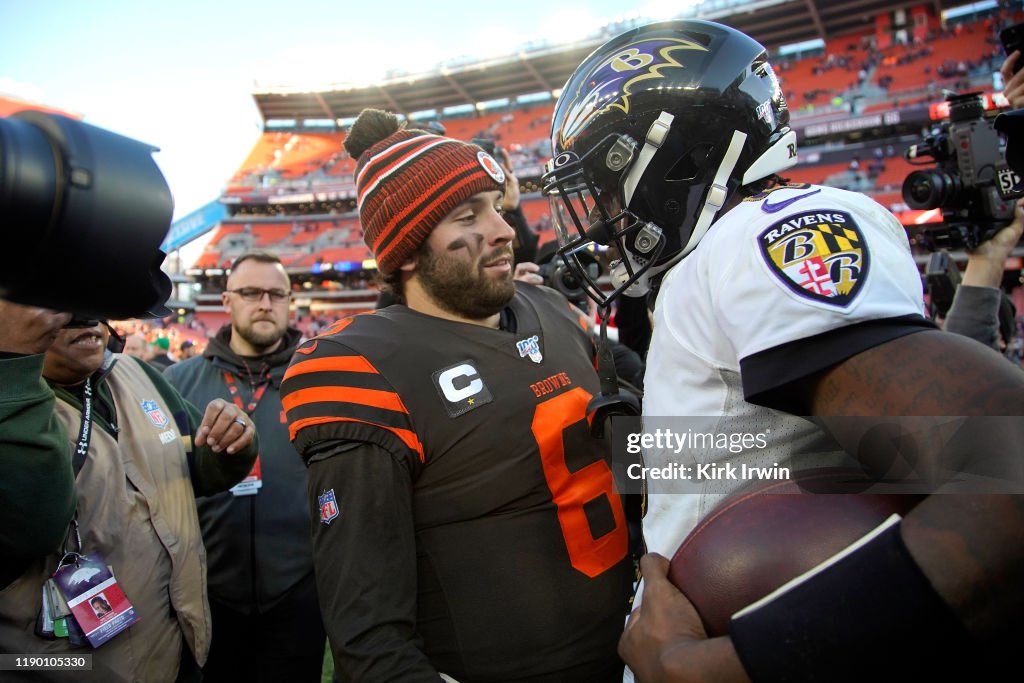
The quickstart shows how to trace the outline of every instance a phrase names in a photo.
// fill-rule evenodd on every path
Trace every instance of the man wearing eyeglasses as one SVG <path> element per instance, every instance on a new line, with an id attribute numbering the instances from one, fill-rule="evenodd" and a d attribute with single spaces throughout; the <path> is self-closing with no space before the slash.
<path id="1" fill-rule="evenodd" d="M 290 280 L 278 257 L 268 252 L 247 252 L 234 261 L 221 299 L 231 322 L 220 329 L 202 355 L 178 363 L 164 372 L 170 382 L 192 401 L 206 401 L 219 396 L 246 411 L 259 431 L 261 448 L 256 465 L 248 478 L 230 491 L 197 500 L 203 536 L 209 556 L 209 594 L 214 625 L 210 657 L 204 669 L 204 681 L 263 680 L 320 681 L 325 641 L 314 579 L 305 468 L 289 440 L 280 397 L 280 383 L 302 334 L 289 326 Z"/>

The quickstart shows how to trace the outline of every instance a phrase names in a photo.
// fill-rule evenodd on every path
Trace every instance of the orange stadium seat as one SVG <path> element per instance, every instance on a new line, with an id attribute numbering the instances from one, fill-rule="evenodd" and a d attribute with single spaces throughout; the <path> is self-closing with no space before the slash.
<path id="1" fill-rule="evenodd" d="M 917 169 L 934 166 L 930 164 L 923 166 L 917 166 L 912 164 L 901 156 L 885 158 L 885 168 L 875 180 L 875 186 L 881 190 L 885 188 L 901 188 L 904 180 L 909 173 Z"/>
<path id="2" fill-rule="evenodd" d="M 271 224 L 254 224 L 253 228 L 254 242 L 253 247 L 263 249 L 284 242 L 292 233 L 294 229 L 294 223 Z"/>
<path id="3" fill-rule="evenodd" d="M 333 160 L 341 162 L 344 156 L 342 144 L 345 134 L 338 132 L 322 133 L 264 132 L 229 183 L 228 191 L 244 191 L 252 188 L 254 175 L 274 173 L 285 179 L 296 179 L 322 169 Z M 335 171 L 338 164 L 333 164 L 330 170 Z M 340 170 L 333 174 L 341 174 Z"/>
<path id="4" fill-rule="evenodd" d="M 358 263 L 373 258 L 362 239 L 362 231 L 356 214 L 289 215 L 304 203 L 316 204 L 311 210 L 324 211 L 346 210 L 341 203 L 329 204 L 337 197 L 348 201 L 356 163 L 343 149 L 344 132 L 267 131 L 261 134 L 227 186 L 225 194 L 241 194 L 245 200 L 259 207 L 269 193 L 325 193 L 313 202 L 299 201 L 285 206 L 287 213 L 247 224 L 239 217 L 219 226 L 194 266 L 205 269 L 228 266 L 243 248 L 271 249 L 296 276 L 296 283 L 321 264 Z M 831 109 L 836 96 L 845 96 L 879 53 L 888 63 L 874 66 L 869 86 L 877 85 L 880 78 L 891 77 L 887 98 L 874 86 L 855 93 L 869 105 L 855 113 L 887 112 L 911 104 L 941 100 L 938 90 L 928 90 L 932 80 L 947 86 L 957 79 L 937 79 L 939 66 L 990 56 L 996 47 L 990 26 L 981 20 L 955 34 L 928 40 L 932 53 L 902 65 L 894 63 L 911 48 L 893 45 L 874 55 L 869 47 L 882 32 L 872 21 L 870 28 L 831 38 L 817 55 L 790 60 L 772 59 L 795 120 L 803 117 L 804 125 L 815 119 L 832 121 L 833 116 L 814 117 L 815 110 Z M 546 160 L 553 101 L 522 105 L 440 119 L 450 137 L 467 141 L 479 137 L 494 139 L 498 145 L 510 150 L 525 186 L 522 208 L 528 224 L 537 232 L 540 245 L 556 240 L 547 199 L 536 194 L 536 166 Z M 857 188 L 885 207 L 898 212 L 903 201 L 901 187 L 908 173 L 916 168 L 903 158 L 901 148 L 884 158 L 884 166 L 870 182 L 868 178 L 875 151 L 870 136 L 876 133 L 864 131 L 855 145 L 838 154 L 831 146 L 821 153 L 827 159 L 858 154 L 860 181 L 850 173 L 850 162 L 803 164 L 780 174 L 792 181 Z M 335 300 L 325 302 L 328 313 L 321 315 L 315 289 L 344 287 L 372 291 L 362 273 L 346 273 L 343 277 L 327 276 L 311 278 L 314 317 L 349 316 L 355 309 L 334 310 Z M 201 319 L 218 321 L 217 314 L 204 312 Z M 838 138 L 829 138 L 829 144 L 844 145 Z M 1017 22 L 1024 18 L 1024 13 L 1017 12 Z M 246 236 L 231 239 L 238 232 Z"/>
<path id="5" fill-rule="evenodd" d="M 835 37 L 826 43 L 822 54 L 795 60 L 787 63 L 776 61 L 776 70 L 790 109 L 796 111 L 830 104 L 833 97 L 840 94 L 857 83 L 859 71 L 868 58 L 868 51 L 865 45 L 865 38 L 872 35 L 872 31 L 860 31 Z M 820 91 L 815 96 L 807 97 L 815 91 Z M 830 57 L 834 65 L 829 67 Z M 839 64 L 845 59 L 846 66 Z"/>
<path id="6" fill-rule="evenodd" d="M 532 198 L 521 201 L 521 207 L 529 225 L 533 226 L 550 215 L 550 205 L 548 200 L 544 198 Z"/>
<path id="7" fill-rule="evenodd" d="M 222 256 L 222 247 L 220 243 L 229 235 L 242 233 L 246 231 L 248 224 L 234 223 L 228 224 L 221 224 L 216 227 L 213 235 L 207 243 L 203 251 L 191 267 L 196 268 L 204 268 L 202 269 L 215 268 L 221 266 Z"/>
<path id="8" fill-rule="evenodd" d="M 314 241 L 329 230 L 335 228 L 336 224 L 332 222 L 305 222 L 300 224 L 299 231 L 290 237 L 289 244 L 296 246 L 307 244 Z"/>
<path id="9" fill-rule="evenodd" d="M 232 186 L 245 185 L 246 178 L 252 174 L 269 171 L 274 161 L 276 150 L 282 147 L 289 134 L 280 132 L 270 133 L 265 132 L 260 137 L 229 183 L 228 191 L 232 191 Z"/>
<path id="10" fill-rule="evenodd" d="M 822 184 L 829 176 L 849 169 L 849 162 L 842 162 L 842 163 L 812 166 L 796 166 L 779 174 L 794 183 L 805 183 Z"/>
<path id="11" fill-rule="evenodd" d="M 472 116 L 448 119 L 443 120 L 447 136 L 466 141 L 478 137 L 494 137 L 493 132 L 498 126 L 501 118 L 508 112 L 497 112 L 476 116 Z M 504 141 L 498 140 L 500 145 Z"/>
<path id="12" fill-rule="evenodd" d="M 192 268 L 208 269 L 217 267 L 220 257 L 220 252 L 207 250 L 200 254 L 200 255 L 192 265 Z"/>
<path id="13" fill-rule="evenodd" d="M 552 110 L 551 104 L 545 105 L 535 105 L 510 111 L 512 118 L 500 126 L 501 139 L 502 145 L 508 146 L 515 145 L 529 146 L 546 140 L 548 136 Z"/>
<path id="14" fill-rule="evenodd" d="M 1002 54 L 986 22 L 974 22 L 964 26 L 962 30 L 951 34 L 938 36 L 920 45 L 894 45 L 882 51 L 883 58 L 874 76 L 875 83 L 881 78 L 891 78 L 890 95 L 898 98 L 902 92 L 913 93 L 929 86 L 949 85 L 959 79 L 952 72 L 961 63 L 977 62 L 994 54 Z M 940 69 L 944 66 L 952 71 L 949 76 L 940 76 Z M 913 55 L 917 56 L 902 64 L 898 61 L 909 59 Z M 929 53 L 923 54 L 926 49 Z"/>

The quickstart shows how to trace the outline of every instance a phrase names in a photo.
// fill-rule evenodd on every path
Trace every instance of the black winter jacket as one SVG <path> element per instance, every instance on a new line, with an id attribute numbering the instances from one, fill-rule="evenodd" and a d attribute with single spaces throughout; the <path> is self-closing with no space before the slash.
<path id="1" fill-rule="evenodd" d="M 246 614 L 264 611 L 272 607 L 301 580 L 309 575 L 313 567 L 306 468 L 290 441 L 281 403 L 280 383 L 301 337 L 299 330 L 291 328 L 287 331 L 283 347 L 263 357 L 243 359 L 229 347 L 231 327 L 227 325 L 220 329 L 202 356 L 192 358 L 169 367 L 163 374 L 191 402 L 204 406 L 217 396 L 233 403 L 224 372 L 232 376 L 243 406 L 248 406 L 262 383 L 267 386 L 254 411 L 250 413 L 259 433 L 262 486 L 255 495 L 237 496 L 228 491 L 197 499 L 201 528 L 208 555 L 208 588 L 210 599 Z"/>

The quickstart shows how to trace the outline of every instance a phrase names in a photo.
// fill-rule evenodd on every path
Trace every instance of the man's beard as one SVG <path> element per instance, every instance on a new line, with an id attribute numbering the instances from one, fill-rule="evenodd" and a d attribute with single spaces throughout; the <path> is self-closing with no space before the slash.
<path id="1" fill-rule="evenodd" d="M 261 320 L 251 321 L 248 326 L 236 328 L 237 334 L 255 349 L 259 349 L 261 354 L 274 350 L 286 332 L 286 328 L 280 326 L 273 320 L 261 319 L 276 325 L 271 331 L 265 332 L 258 332 L 255 328 L 255 324 Z"/>
<path id="2" fill-rule="evenodd" d="M 471 320 L 483 320 L 501 311 L 508 305 L 516 291 L 511 270 L 506 278 L 495 279 L 484 272 L 483 265 L 507 254 L 511 262 L 512 253 L 510 248 L 502 247 L 484 256 L 476 264 L 438 254 L 429 249 L 423 249 L 419 255 L 416 272 L 424 290 L 438 306 L 447 311 Z"/>

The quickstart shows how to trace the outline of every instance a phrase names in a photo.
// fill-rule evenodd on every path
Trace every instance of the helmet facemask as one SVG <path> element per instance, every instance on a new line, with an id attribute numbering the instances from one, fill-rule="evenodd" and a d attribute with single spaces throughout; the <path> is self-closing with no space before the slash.
<path id="1" fill-rule="evenodd" d="M 588 295 L 603 306 L 621 295 L 641 297 L 651 290 L 651 281 L 693 250 L 738 184 L 731 179 L 747 135 L 735 130 L 724 152 L 706 144 L 687 145 L 680 130 L 671 130 L 674 116 L 664 111 L 651 127 L 642 149 L 627 135 L 610 135 L 580 158 L 568 151 L 553 159 L 542 181 L 551 202 L 551 215 L 567 266 L 576 269 L 572 254 L 593 244 L 616 248 L 619 259 L 608 266 L 614 290 L 605 295 L 595 283 L 588 283 Z M 657 180 L 648 184 L 640 181 L 649 172 Z M 717 166 L 707 167 L 708 159 Z"/>
<path id="2" fill-rule="evenodd" d="M 622 185 L 626 182 L 638 145 L 627 135 L 610 135 L 580 158 L 573 152 L 565 152 L 549 162 L 547 171 L 542 178 L 543 192 L 549 197 L 552 221 L 559 243 L 558 255 L 582 282 L 587 295 L 601 306 L 606 306 L 619 295 L 642 296 L 649 288 L 644 277 L 650 265 L 657 261 L 665 245 L 661 229 L 621 206 Z M 595 250 L 599 247 L 614 249 L 619 260 L 611 262 L 614 291 L 606 294 L 586 270 L 586 261 L 577 256 L 580 252 Z M 610 185 L 614 190 L 601 189 Z"/>

